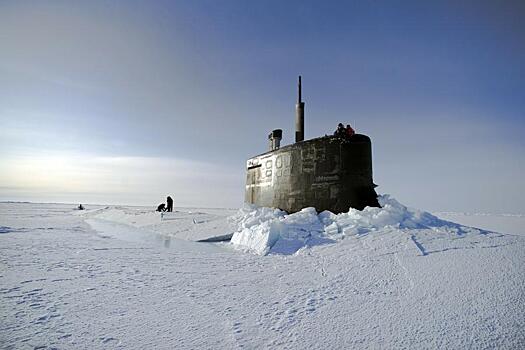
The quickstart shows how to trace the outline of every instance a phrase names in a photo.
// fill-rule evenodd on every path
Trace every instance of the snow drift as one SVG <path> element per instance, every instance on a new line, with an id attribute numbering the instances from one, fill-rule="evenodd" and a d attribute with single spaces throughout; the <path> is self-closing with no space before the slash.
<path id="1" fill-rule="evenodd" d="M 169 238 L 175 238 L 190 241 L 196 241 L 210 239 L 219 237 L 232 233 L 233 229 L 225 219 L 235 211 L 228 209 L 207 209 L 206 212 L 197 211 L 193 208 L 180 208 L 172 212 L 166 212 L 160 213 L 155 211 L 150 207 L 134 207 L 108 206 L 103 208 L 91 210 L 79 211 L 74 214 L 89 219 L 124 225 L 130 227 L 130 232 L 137 232 L 141 231 L 146 235 L 160 235 Z"/>
<path id="2" fill-rule="evenodd" d="M 439 219 L 430 213 L 406 207 L 388 195 L 383 195 L 378 198 L 382 208 L 367 207 L 362 211 L 351 208 L 347 213 L 335 214 L 328 211 L 324 211 L 318 214 L 314 207 L 306 208 L 297 213 L 289 214 L 278 209 L 265 208 L 248 205 L 239 210 L 237 214 L 229 218 L 230 222 L 238 227 L 233 235 L 231 241 L 236 248 L 261 255 L 272 254 L 292 254 L 306 247 L 334 242 L 343 239 L 347 236 L 361 235 L 388 228 L 403 229 L 435 229 L 439 228 L 461 235 L 470 232 L 480 233 L 479 230 Z"/>
<path id="3" fill-rule="evenodd" d="M 132 208 L 113 206 L 75 212 L 75 215 L 90 219 L 131 226 L 130 232 L 142 232 L 147 235 L 161 235 L 166 237 L 194 241 L 216 242 L 231 237 L 231 242 L 234 248 L 259 255 L 276 254 L 290 255 L 310 247 L 337 242 L 348 237 L 359 237 L 372 232 L 387 232 L 393 230 L 405 231 L 430 229 L 429 234 L 447 233 L 453 237 L 469 233 L 483 233 L 482 231 L 440 219 L 430 213 L 406 207 L 388 195 L 383 195 L 378 198 L 382 208 L 368 207 L 361 211 L 353 209 L 337 215 L 328 211 L 317 213 L 314 207 L 306 208 L 297 213 L 287 214 L 283 210 L 247 205 L 236 212 L 206 210 L 207 212 L 180 209 L 170 213 L 158 213 L 149 208 Z"/>

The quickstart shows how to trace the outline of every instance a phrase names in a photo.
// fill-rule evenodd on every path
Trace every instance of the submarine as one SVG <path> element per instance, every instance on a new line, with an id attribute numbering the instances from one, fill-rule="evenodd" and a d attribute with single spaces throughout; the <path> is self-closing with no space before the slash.
<path id="1" fill-rule="evenodd" d="M 378 202 L 372 175 L 372 150 L 371 139 L 366 135 L 358 134 L 345 138 L 334 136 L 324 136 L 304 141 L 304 114 L 305 104 L 302 100 L 301 91 L 301 76 L 298 78 L 298 96 L 295 119 L 295 143 L 281 147 L 282 129 L 273 130 L 268 136 L 269 146 L 268 151 L 248 159 L 246 163 L 246 177 L 245 202 L 259 206 L 277 208 L 290 213 L 297 212 L 306 207 L 313 207 L 319 212 L 326 210 L 336 213 L 346 212 L 351 208 L 361 210 L 368 206 L 373 207 L 380 207 Z"/>

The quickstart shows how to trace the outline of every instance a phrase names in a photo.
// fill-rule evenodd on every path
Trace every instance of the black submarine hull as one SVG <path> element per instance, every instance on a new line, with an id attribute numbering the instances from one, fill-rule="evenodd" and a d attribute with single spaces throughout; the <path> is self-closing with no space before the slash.
<path id="1" fill-rule="evenodd" d="M 328 210 L 335 213 L 347 212 L 351 207 L 361 210 L 368 206 L 379 207 L 372 176 L 372 159 L 371 142 L 368 136 L 360 134 L 356 134 L 346 140 L 332 136 L 327 136 L 299 142 L 253 157 L 247 161 L 247 175 L 245 197 L 245 202 L 261 206 L 278 208 L 291 213 L 299 211 L 306 207 L 315 207 L 318 212 Z"/>

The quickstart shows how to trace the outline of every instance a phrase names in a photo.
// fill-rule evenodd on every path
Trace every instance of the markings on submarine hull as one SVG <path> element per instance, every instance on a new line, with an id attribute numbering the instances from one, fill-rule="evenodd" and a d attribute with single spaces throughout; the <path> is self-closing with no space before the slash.
<path id="1" fill-rule="evenodd" d="M 330 175 L 332 176 L 326 175 L 328 176 L 317 176 L 315 179 L 316 182 L 324 182 L 337 181 L 339 180 L 339 176 L 337 175 Z"/>

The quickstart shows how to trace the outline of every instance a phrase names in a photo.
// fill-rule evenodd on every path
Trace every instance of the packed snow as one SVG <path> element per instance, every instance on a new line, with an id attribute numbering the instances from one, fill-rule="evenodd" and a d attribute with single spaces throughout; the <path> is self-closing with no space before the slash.
<path id="1" fill-rule="evenodd" d="M 290 254 L 314 245 L 332 243 L 348 237 L 367 234 L 371 232 L 392 229 L 431 229 L 439 232 L 461 236 L 470 233 L 476 234 L 487 233 L 477 229 L 468 227 L 442 220 L 429 213 L 407 208 L 388 195 L 379 196 L 380 208 L 367 207 L 362 211 L 350 208 L 349 212 L 336 215 L 328 211 L 318 214 L 314 208 L 306 208 L 299 212 L 289 215 L 281 210 L 247 205 L 230 219 L 238 228 L 231 240 L 235 246 L 260 255 L 271 254 Z"/>
<path id="2" fill-rule="evenodd" d="M 440 212 L 435 214 L 435 215 L 447 220 L 453 221 L 463 225 L 479 227 L 487 230 L 510 234 L 521 235 L 525 234 L 525 215 L 521 214 L 499 214 L 477 213 Z"/>
<path id="3" fill-rule="evenodd" d="M 471 227 L 447 221 L 452 214 L 435 216 L 429 213 L 408 208 L 387 195 L 380 198 L 381 207 L 336 214 L 307 208 L 293 215 L 274 209 L 247 206 L 239 210 L 178 208 L 172 213 L 156 213 L 153 208 L 114 206 L 87 206 L 85 211 L 74 210 L 74 205 L 17 203 L 0 203 L 0 348 L 10 349 L 189 348 L 456 348 L 525 348 L 525 227 L 513 224 L 513 235 L 486 230 L 490 214 L 478 225 L 471 217 Z M 207 243 L 194 242 L 215 237 L 231 238 L 231 242 Z M 502 216 L 494 216 L 496 224 L 502 222 Z"/>
<path id="4" fill-rule="evenodd" d="M 109 225 L 120 224 L 136 229 L 145 233 L 162 235 L 168 237 L 176 238 L 185 240 L 194 241 L 222 235 L 226 232 L 231 231 L 231 225 L 224 217 L 235 213 L 235 210 L 230 209 L 212 209 L 178 208 L 172 212 L 156 212 L 150 208 L 134 207 L 108 206 L 101 208 L 95 208 L 90 210 L 78 211 L 76 214 L 86 218 L 90 224 L 94 224 L 101 225 L 105 223 Z"/>

